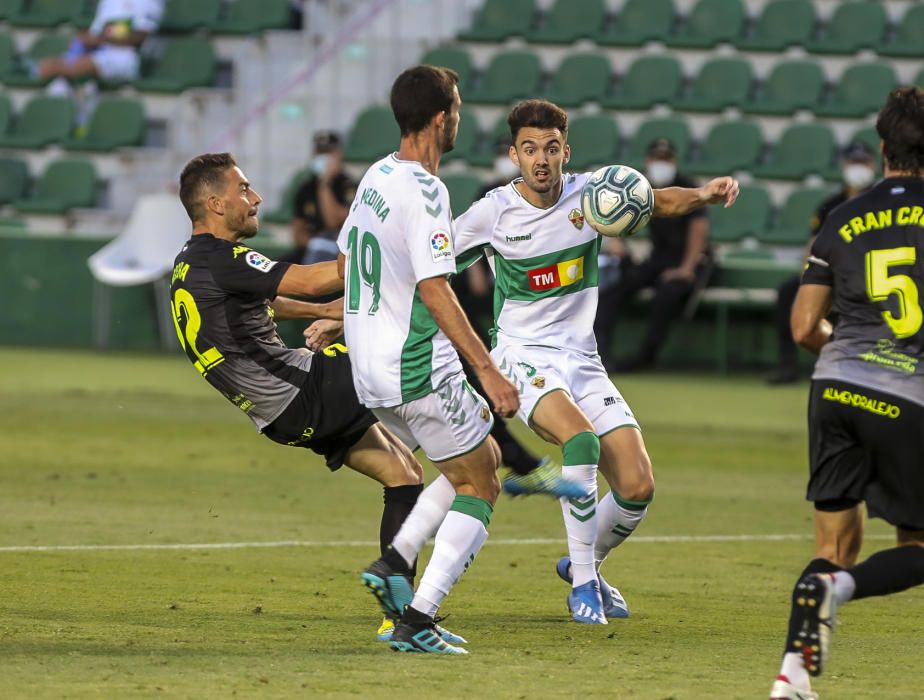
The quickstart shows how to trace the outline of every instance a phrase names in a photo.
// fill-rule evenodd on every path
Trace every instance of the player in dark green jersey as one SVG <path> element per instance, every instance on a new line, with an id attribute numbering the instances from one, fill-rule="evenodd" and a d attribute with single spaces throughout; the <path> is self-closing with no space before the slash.
<path id="1" fill-rule="evenodd" d="M 793 591 L 792 608 L 782 668 L 771 690 L 771 700 L 815 699 L 808 677 L 821 674 L 838 607 L 848 601 L 898 592 L 924 583 L 924 280 L 924 90 L 912 87 L 893 90 L 876 123 L 881 142 L 885 178 L 865 193 L 831 211 L 813 245 L 791 317 L 793 336 L 800 345 L 820 354 L 813 375 L 809 407 L 810 471 L 807 498 L 815 503 L 816 558 L 807 565 Z M 897 546 L 875 554 L 856 565 L 863 535 L 863 502 L 871 517 L 881 517 L 896 527 Z M 834 327 L 825 319 L 830 309 L 837 313 Z"/>

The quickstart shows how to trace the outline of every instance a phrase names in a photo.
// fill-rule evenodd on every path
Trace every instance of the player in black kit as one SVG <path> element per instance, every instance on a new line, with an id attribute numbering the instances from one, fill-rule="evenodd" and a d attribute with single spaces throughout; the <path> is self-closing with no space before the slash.
<path id="1" fill-rule="evenodd" d="M 809 408 L 810 473 L 807 498 L 815 503 L 816 557 L 804 570 L 793 591 L 792 608 L 782 668 L 771 691 L 771 700 L 806 700 L 817 697 L 810 689 L 809 677 L 822 673 L 837 608 L 847 601 L 899 592 L 924 583 L 924 280 L 924 90 L 908 87 L 893 90 L 878 117 L 877 130 L 881 139 L 885 178 L 867 192 L 845 203 L 830 213 L 813 245 L 792 313 L 792 336 L 803 346 L 820 354 L 813 374 Z M 864 501 L 871 517 L 880 517 L 896 527 L 897 547 L 878 552 L 856 565 L 862 539 Z M 830 308 L 838 314 L 834 328 L 824 319 Z"/>
<path id="2" fill-rule="evenodd" d="M 193 234 L 176 258 L 171 287 L 171 305 L 178 336 L 186 354 L 203 378 L 249 417 L 261 433 L 279 444 L 308 448 L 324 456 L 331 471 L 345 465 L 383 484 L 385 501 L 380 532 L 383 551 L 391 542 L 422 490 L 422 468 L 408 448 L 379 424 L 373 414 L 357 402 L 346 348 L 335 346 L 319 353 L 286 347 L 277 333 L 274 318 L 316 318 L 328 316 L 329 306 L 290 299 L 290 295 L 320 295 L 343 290 L 334 261 L 307 266 L 273 261 L 247 246 L 245 241 L 257 233 L 260 196 L 253 190 L 230 153 L 199 155 L 187 164 L 180 178 L 180 198 L 193 223 Z"/>

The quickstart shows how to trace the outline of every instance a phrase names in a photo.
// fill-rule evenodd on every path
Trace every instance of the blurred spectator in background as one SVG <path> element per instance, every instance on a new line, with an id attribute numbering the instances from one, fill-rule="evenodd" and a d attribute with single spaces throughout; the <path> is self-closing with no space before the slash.
<path id="1" fill-rule="evenodd" d="M 297 191 L 294 198 L 292 228 L 296 248 L 282 259 L 301 264 L 311 264 L 337 258 L 336 238 L 347 215 L 358 185 L 343 169 L 342 151 L 339 137 L 335 132 L 324 130 L 316 133 L 313 140 L 313 155 L 310 166 L 312 174 Z"/>
<path id="2" fill-rule="evenodd" d="M 629 256 L 616 251 L 614 255 L 621 258 L 618 280 L 607 289 L 601 288 L 595 331 L 604 366 L 612 372 L 629 372 L 641 370 L 653 365 L 668 335 L 671 325 L 681 314 L 685 302 L 696 287 L 704 285 L 712 267 L 709 246 L 709 221 L 703 208 L 681 217 L 652 219 L 648 228 L 651 245 L 649 257 L 637 264 Z M 641 289 L 652 287 L 655 293 L 648 310 L 648 325 L 640 345 L 635 352 L 617 359 L 610 354 L 613 334 L 617 319 Z M 661 138 L 651 143 L 646 152 L 646 176 L 654 189 L 674 186 L 695 187 L 695 182 L 677 172 L 675 145 L 667 139 Z"/>
<path id="3" fill-rule="evenodd" d="M 857 141 L 848 145 L 842 154 L 841 167 L 843 184 L 841 189 L 823 201 L 809 222 L 809 241 L 806 250 L 807 255 L 813 240 L 830 212 L 838 206 L 871 188 L 876 176 L 876 155 L 872 148 L 864 142 Z M 777 289 L 777 300 L 774 312 L 774 321 L 779 343 L 778 367 L 767 377 L 768 384 L 775 385 L 790 383 L 797 381 L 799 377 L 797 348 L 791 333 L 790 320 L 791 309 L 800 285 L 801 273 L 792 276 Z"/>
<path id="4" fill-rule="evenodd" d="M 140 65 L 139 48 L 146 38 L 157 30 L 163 16 L 165 0 L 100 0 L 94 19 L 88 31 L 79 33 L 72 41 L 65 55 L 43 59 L 37 66 L 38 76 L 43 79 L 54 79 L 48 90 L 53 94 L 70 94 L 71 80 L 85 78 L 101 79 L 107 81 L 129 81 L 137 79 Z"/>

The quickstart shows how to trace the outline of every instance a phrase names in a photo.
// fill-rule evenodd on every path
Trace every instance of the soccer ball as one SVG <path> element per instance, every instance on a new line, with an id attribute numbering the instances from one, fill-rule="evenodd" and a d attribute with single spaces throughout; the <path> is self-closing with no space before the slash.
<path id="1" fill-rule="evenodd" d="M 652 216 L 654 197 L 650 183 L 641 173 L 630 167 L 622 165 L 610 165 L 595 171 L 582 188 L 581 197 L 581 204 L 585 220 L 599 233 L 605 236 L 627 237 L 644 227 Z"/>

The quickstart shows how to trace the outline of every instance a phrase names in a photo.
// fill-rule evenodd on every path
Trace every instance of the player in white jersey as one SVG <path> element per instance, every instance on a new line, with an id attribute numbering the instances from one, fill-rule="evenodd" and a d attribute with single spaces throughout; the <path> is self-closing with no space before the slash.
<path id="1" fill-rule="evenodd" d="M 351 356 L 354 382 L 359 398 L 391 430 L 409 444 L 418 444 L 444 475 L 431 484 L 423 504 L 439 514 L 434 551 L 415 593 L 405 575 L 430 531 L 413 525 L 430 514 L 415 508 L 390 550 L 363 573 L 364 584 L 375 594 L 386 613 L 399 618 L 389 644 L 396 650 L 456 654 L 467 652 L 444 641 L 434 619 L 440 603 L 480 550 L 500 487 L 495 471 L 499 464 L 499 449 L 489 434 L 493 421 L 488 404 L 467 383 L 454 345 L 475 369 L 496 412 L 511 417 L 520 406 L 516 388 L 498 369 L 461 310 L 446 278 L 455 272 L 448 192 L 436 175 L 441 155 L 452 148 L 458 130 L 460 101 L 455 71 L 418 65 L 403 72 L 392 85 L 391 105 L 401 132 L 400 150 L 374 164 L 363 177 L 355 200 L 338 239 L 340 267 L 345 280 L 344 329 Z"/>
<path id="2" fill-rule="evenodd" d="M 629 611 L 619 592 L 600 577 L 599 569 L 608 552 L 632 534 L 645 515 L 654 492 L 652 468 L 637 421 L 600 363 L 593 331 L 597 302 L 599 235 L 583 220 L 579 194 L 590 173 L 562 175 L 570 153 L 567 141 L 567 114 L 553 103 L 529 99 L 515 106 L 508 119 L 513 140 L 509 157 L 520 167 L 521 177 L 490 192 L 454 222 L 455 245 L 460 270 L 485 254 L 494 271 L 495 346 L 491 355 L 520 391 L 520 415 L 540 437 L 563 447 L 563 475 L 583 485 L 589 497 L 561 500 L 571 556 L 558 561 L 557 572 L 573 585 L 568 601 L 574 621 L 605 625 L 608 617 L 626 617 Z M 738 183 L 730 177 L 714 179 L 701 188 L 668 188 L 655 191 L 654 216 L 679 216 L 709 203 L 733 204 L 738 194 Z M 610 494 L 597 502 L 597 467 L 610 486 Z M 521 493 L 523 476 L 511 476 L 503 484 L 508 491 Z"/>

